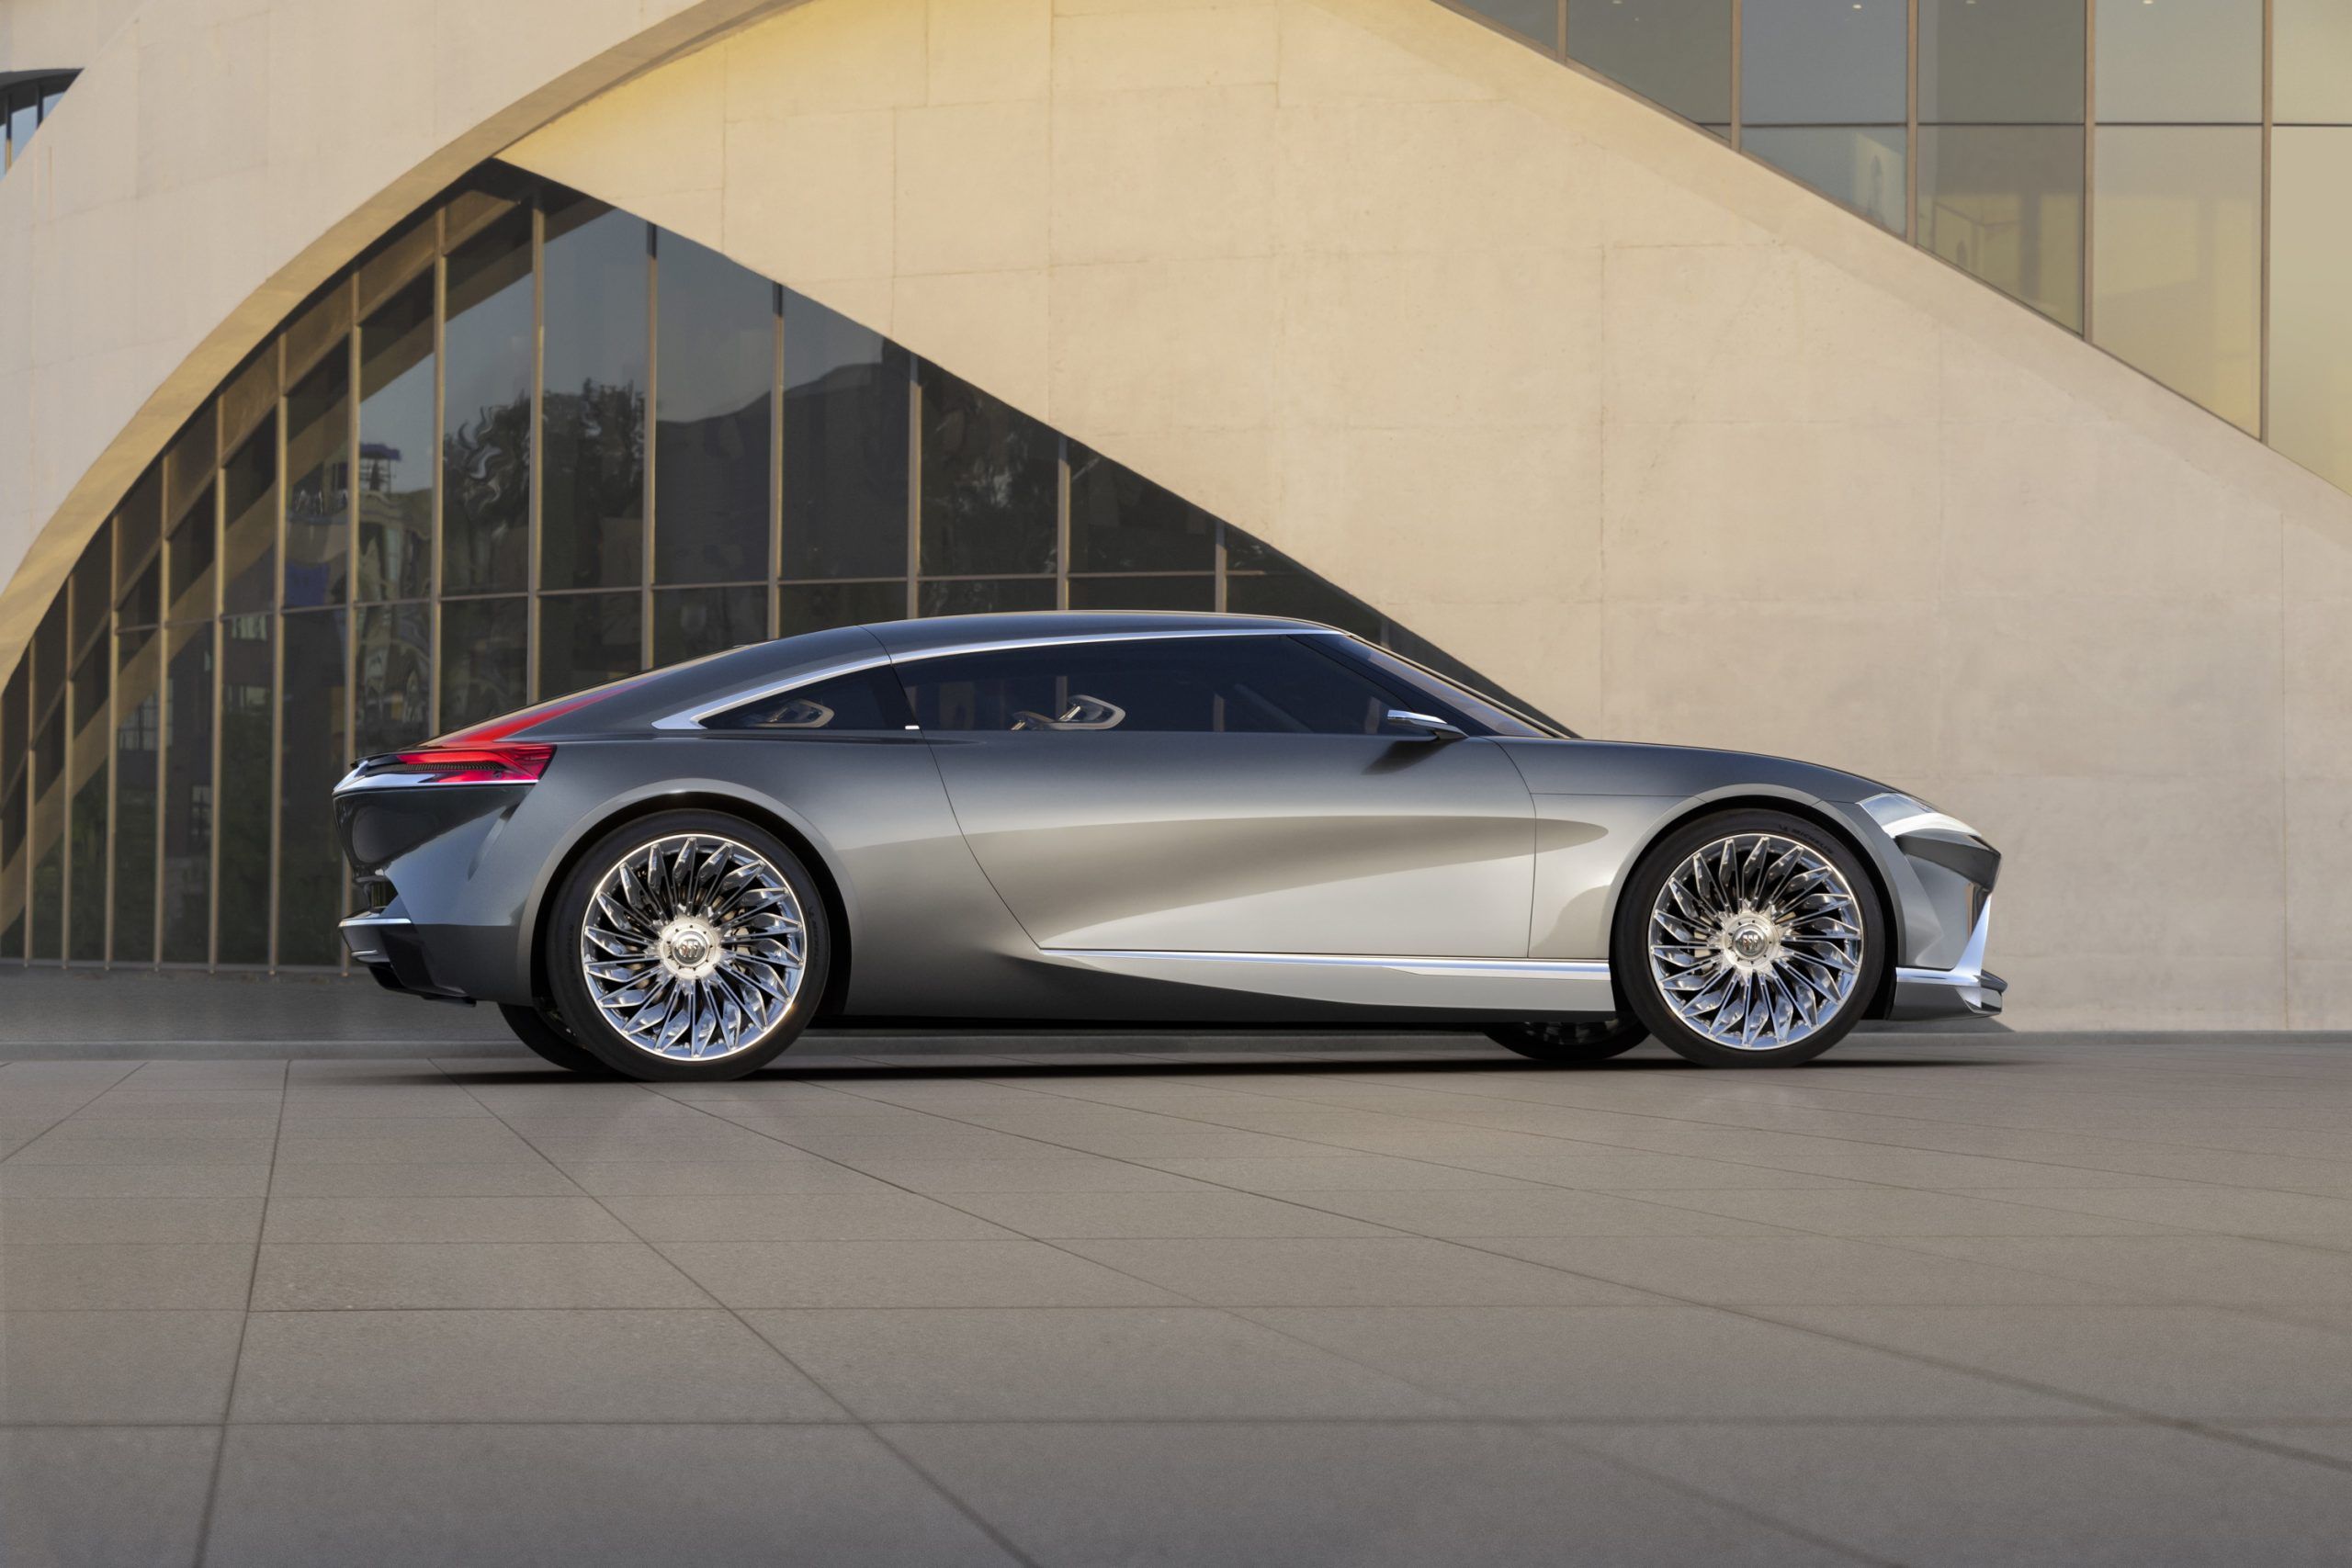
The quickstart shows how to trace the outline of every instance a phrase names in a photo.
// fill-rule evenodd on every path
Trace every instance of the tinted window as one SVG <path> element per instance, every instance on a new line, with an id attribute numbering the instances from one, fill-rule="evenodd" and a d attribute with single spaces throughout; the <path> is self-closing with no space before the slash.
<path id="1" fill-rule="evenodd" d="M 707 721 L 707 728 L 804 731 L 903 730 L 909 722 L 906 696 L 888 669 L 876 668 L 825 680 L 759 699 Z"/>
<path id="2" fill-rule="evenodd" d="M 1224 638 L 1159 638 L 1055 646 L 910 661 L 899 667 L 922 728 L 947 731 L 1043 730 L 1153 732 L 1374 734 L 1380 731 L 1391 697 L 1378 684 L 1296 639 L 1264 636 Z"/>
<path id="3" fill-rule="evenodd" d="M 1395 685 L 1427 697 L 1437 716 L 1454 719 L 1472 730 L 1516 738 L 1552 738 L 1561 733 L 1556 726 L 1547 727 L 1532 717 L 1483 696 L 1419 663 L 1367 643 L 1350 644 L 1352 655 L 1372 666 Z"/>

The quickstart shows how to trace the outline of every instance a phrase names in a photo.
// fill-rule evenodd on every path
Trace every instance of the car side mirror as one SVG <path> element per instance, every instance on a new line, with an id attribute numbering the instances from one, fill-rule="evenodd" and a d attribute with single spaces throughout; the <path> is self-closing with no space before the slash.
<path id="1" fill-rule="evenodd" d="M 1407 728 L 1419 732 L 1414 739 L 1438 743 L 1446 743 L 1465 739 L 1465 733 L 1461 728 L 1448 720 L 1431 715 L 1392 707 L 1384 716 L 1384 725 Z"/>

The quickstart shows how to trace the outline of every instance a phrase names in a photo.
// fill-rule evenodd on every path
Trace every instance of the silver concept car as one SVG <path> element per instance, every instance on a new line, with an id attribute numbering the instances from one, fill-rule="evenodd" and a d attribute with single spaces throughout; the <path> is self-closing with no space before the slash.
<path id="1" fill-rule="evenodd" d="M 429 998 L 496 1003 L 525 1043 L 564 1066 L 655 1079 L 729 1078 L 768 1064 L 813 1021 L 1475 1027 L 1532 1058 L 1589 1063 L 1652 1036 L 1707 1065 L 1791 1065 L 1818 1055 L 1863 1019 L 1996 1013 L 2005 984 L 1982 967 L 1998 853 L 1964 824 L 1877 783 L 1762 755 L 1590 740 L 1341 632 L 1306 622 L 1232 615 L 1034 614 L 925 619 L 799 635 L 644 674 L 362 762 L 336 788 L 338 828 L 366 908 L 342 923 L 350 952 L 387 987 Z"/>

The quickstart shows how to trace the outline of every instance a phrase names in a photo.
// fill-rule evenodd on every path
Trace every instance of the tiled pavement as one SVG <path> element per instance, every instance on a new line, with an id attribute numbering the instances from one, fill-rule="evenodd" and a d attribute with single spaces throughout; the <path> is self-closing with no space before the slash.
<path id="1" fill-rule="evenodd" d="M 1233 1056 L 805 1057 L 747 1083 L 666 1089 L 569 1080 L 524 1059 L 9 1062 L 0 1092 L 0 1562 L 35 1564 L 847 1563 L 1220 1564 L 2345 1562 L 2352 1547 L 2352 1043 L 1864 1038 L 1807 1070 L 1709 1074 L 1646 1049 L 1600 1070 L 1550 1071 L 1481 1049 Z"/>

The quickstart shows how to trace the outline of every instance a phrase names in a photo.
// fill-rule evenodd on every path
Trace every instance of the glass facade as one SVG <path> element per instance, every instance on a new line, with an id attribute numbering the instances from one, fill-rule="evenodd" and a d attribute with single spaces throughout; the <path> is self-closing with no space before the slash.
<path id="1" fill-rule="evenodd" d="M 58 101 L 74 79 L 76 73 L 62 73 L 18 82 L 0 89 L 0 172 L 14 164 L 25 152 L 39 125 L 55 110 Z"/>
<path id="2" fill-rule="evenodd" d="M 2352 487 L 2352 290 L 2344 282 L 2352 202 L 2352 0 L 1440 0 L 1645 97 L 2018 299 L 2340 485 Z"/>
<path id="3" fill-rule="evenodd" d="M 47 963 L 322 968 L 343 962 L 334 923 L 349 906 L 330 791 L 354 760 L 637 671 L 775 636 L 863 621 L 1001 609 L 1220 609 L 1306 615 L 1360 631 L 1476 681 L 1379 613 L 1201 509 L 842 316 L 645 221 L 492 164 L 370 252 L 300 310 L 191 419 L 92 538 L 0 694 L 0 959 Z"/>

